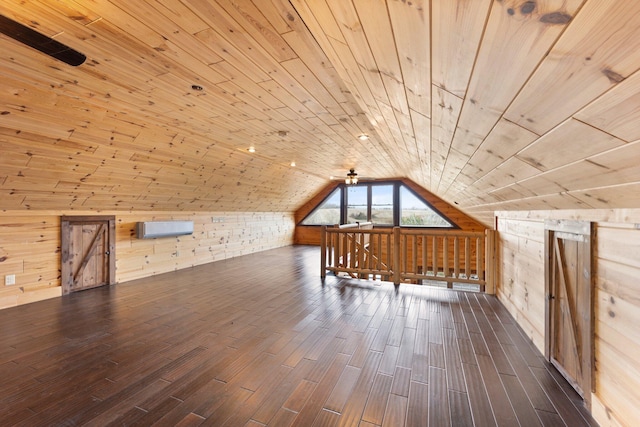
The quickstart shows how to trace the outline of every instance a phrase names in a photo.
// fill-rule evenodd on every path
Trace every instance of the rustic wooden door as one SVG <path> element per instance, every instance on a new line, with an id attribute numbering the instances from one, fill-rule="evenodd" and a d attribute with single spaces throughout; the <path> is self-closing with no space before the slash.
<path id="1" fill-rule="evenodd" d="M 63 216 L 61 220 L 61 262 L 62 288 L 63 294 L 115 283 L 115 216 Z"/>
<path id="2" fill-rule="evenodd" d="M 574 221 L 545 221 L 546 235 L 546 293 L 547 297 L 545 331 L 546 342 L 545 349 L 546 357 L 571 384 L 589 406 L 594 365 L 593 360 L 593 288 L 591 276 L 592 253 L 591 253 L 593 233 L 591 223 Z"/>

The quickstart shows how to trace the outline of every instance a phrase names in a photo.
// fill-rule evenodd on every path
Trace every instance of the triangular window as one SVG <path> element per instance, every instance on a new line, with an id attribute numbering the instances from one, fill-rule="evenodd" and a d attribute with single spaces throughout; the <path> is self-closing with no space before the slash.
<path id="1" fill-rule="evenodd" d="M 333 225 L 341 223 L 341 204 L 342 206 L 341 188 L 338 187 L 302 221 L 301 225 Z"/>
<path id="2" fill-rule="evenodd" d="M 436 210 L 427 202 L 410 189 L 399 182 L 378 182 L 371 183 L 361 183 L 354 185 L 347 185 L 341 184 L 310 213 L 301 223 L 301 225 L 332 225 L 345 223 L 354 223 L 371 222 L 376 225 L 384 226 L 422 227 L 445 228 L 458 228 L 455 224 Z"/>
<path id="3" fill-rule="evenodd" d="M 451 228 L 453 224 L 430 206 L 417 195 L 402 184 L 400 187 L 400 226 Z"/>

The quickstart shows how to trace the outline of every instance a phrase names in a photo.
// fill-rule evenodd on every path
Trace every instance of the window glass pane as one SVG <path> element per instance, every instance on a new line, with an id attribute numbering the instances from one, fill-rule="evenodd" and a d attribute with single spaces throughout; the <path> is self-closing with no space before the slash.
<path id="1" fill-rule="evenodd" d="M 372 185 L 371 216 L 371 220 L 374 224 L 381 225 L 393 225 L 394 216 L 393 215 L 393 185 Z"/>
<path id="2" fill-rule="evenodd" d="M 367 213 L 367 186 L 349 186 L 347 189 L 347 223 L 364 222 L 368 222 Z"/>
<path id="3" fill-rule="evenodd" d="M 442 227 L 452 227 L 452 225 L 428 205 L 417 197 L 415 194 L 405 187 L 401 185 L 400 192 L 400 226 Z"/>
<path id="4" fill-rule="evenodd" d="M 329 225 L 340 224 L 341 188 L 336 188 L 315 210 L 302 221 L 302 225 Z"/>

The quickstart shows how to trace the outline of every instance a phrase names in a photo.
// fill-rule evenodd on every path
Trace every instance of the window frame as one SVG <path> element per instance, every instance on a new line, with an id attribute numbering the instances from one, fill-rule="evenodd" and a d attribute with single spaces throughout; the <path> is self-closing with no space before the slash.
<path id="1" fill-rule="evenodd" d="M 340 224 L 347 224 L 348 190 L 349 187 L 367 187 L 367 222 L 371 222 L 372 206 L 372 187 L 382 185 L 393 185 L 393 225 L 387 224 L 375 224 L 376 227 L 383 228 L 402 227 L 416 229 L 442 229 L 440 230 L 461 229 L 456 223 L 437 209 L 430 203 L 401 181 L 388 180 L 390 181 L 371 181 L 348 185 L 344 183 L 340 183 L 301 220 L 297 225 L 312 227 L 336 225 L 334 224 L 303 224 L 316 210 L 320 206 L 339 189 L 341 193 L 340 202 Z M 438 215 L 445 221 L 450 224 L 450 227 L 436 226 L 402 225 L 400 223 L 401 216 L 400 195 L 400 188 L 403 187 L 415 197 Z"/>

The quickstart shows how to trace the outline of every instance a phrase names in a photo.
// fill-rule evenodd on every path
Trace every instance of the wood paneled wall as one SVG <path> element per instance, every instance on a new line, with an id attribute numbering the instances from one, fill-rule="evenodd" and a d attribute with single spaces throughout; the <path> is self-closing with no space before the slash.
<path id="1" fill-rule="evenodd" d="M 637 361 L 637 356 L 640 352 L 640 284 L 640 209 L 628 210 L 607 210 L 496 212 L 500 240 L 499 249 L 500 267 L 498 277 L 497 295 L 540 350 L 544 352 L 544 324 L 545 314 L 544 291 L 545 282 L 544 257 L 544 219 L 572 219 L 596 222 L 596 243 L 594 248 L 595 294 L 595 374 L 596 390 L 592 397 L 592 412 L 601 426 L 640 426 L 640 366 Z"/>
<path id="2" fill-rule="evenodd" d="M 116 282 L 122 282 L 291 244 L 293 237 L 294 226 L 293 215 L 289 213 L 195 212 L 100 212 L 105 215 L 116 215 Z M 60 278 L 60 215 L 81 215 L 87 212 L 42 212 L 7 211 L 0 213 L 0 309 L 61 295 Z M 193 235 L 153 239 L 136 239 L 135 222 L 172 219 L 194 220 L 194 231 Z M 4 275 L 16 274 L 16 285 L 4 286 Z"/>

